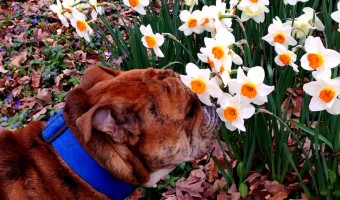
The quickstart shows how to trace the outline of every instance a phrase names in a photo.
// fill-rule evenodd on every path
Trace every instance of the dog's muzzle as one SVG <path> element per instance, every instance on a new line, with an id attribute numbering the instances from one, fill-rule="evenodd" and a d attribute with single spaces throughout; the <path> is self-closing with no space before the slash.
<path id="1" fill-rule="evenodd" d="M 204 118 L 203 122 L 204 132 L 217 132 L 221 124 L 221 121 L 216 111 L 217 108 L 215 104 L 212 104 L 212 106 L 202 105 L 203 110 Z"/>

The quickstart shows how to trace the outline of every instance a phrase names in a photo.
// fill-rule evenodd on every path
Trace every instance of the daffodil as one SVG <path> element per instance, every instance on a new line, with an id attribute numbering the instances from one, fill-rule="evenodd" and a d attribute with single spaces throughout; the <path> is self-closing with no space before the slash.
<path id="1" fill-rule="evenodd" d="M 337 9 L 339 10 L 332 13 L 331 14 L 331 18 L 338 23 L 340 23 L 340 0 L 337 5 Z M 340 24 L 338 30 L 340 33 Z"/>
<path id="2" fill-rule="evenodd" d="M 63 13 L 64 13 L 64 11 L 62 7 L 62 5 L 60 1 L 61 0 L 57 0 L 57 4 L 50 5 L 49 7 L 52 11 L 52 12 L 56 13 L 58 17 L 61 21 L 62 23 L 65 27 L 69 27 L 69 24 L 66 17 L 65 17 Z"/>
<path id="3" fill-rule="evenodd" d="M 242 100 L 239 95 L 235 95 L 233 98 L 230 94 L 225 93 L 224 92 L 218 100 L 218 105 L 219 103 L 221 107 L 217 108 L 216 112 L 217 112 L 221 120 L 225 122 L 226 128 L 230 130 L 231 131 L 238 129 L 242 131 L 246 131 L 244 124 L 244 119 L 248 119 L 249 118 L 255 113 L 255 109 L 252 105 L 247 102 Z"/>
<path id="4" fill-rule="evenodd" d="M 265 13 L 269 13 L 269 9 L 265 6 L 268 5 L 269 5 L 269 0 L 241 0 L 237 7 L 238 9 L 242 11 L 241 20 L 242 21 L 246 21 L 252 18 L 255 22 L 260 23 L 264 22 L 265 16 L 264 12 Z"/>
<path id="5" fill-rule="evenodd" d="M 199 59 L 204 62 L 209 64 L 211 68 L 215 71 L 219 73 L 228 72 L 227 76 L 222 77 L 229 77 L 229 73 L 231 69 L 232 63 L 233 62 L 238 65 L 241 65 L 243 62 L 240 56 L 238 55 L 231 49 L 229 47 L 235 43 L 235 38 L 232 33 L 231 33 L 226 29 L 221 29 L 216 33 L 215 39 L 211 38 L 204 38 L 204 42 L 206 46 L 200 49 L 201 53 L 197 54 Z"/>
<path id="6" fill-rule="evenodd" d="M 75 28 L 76 28 L 76 31 L 79 36 L 84 38 L 86 41 L 90 42 L 90 39 L 89 34 L 90 36 L 93 32 L 92 28 L 90 27 L 86 21 L 86 15 L 78 11 L 76 7 L 75 6 L 72 10 L 72 15 L 73 17 L 69 20 L 71 21 L 71 25 Z"/>
<path id="7" fill-rule="evenodd" d="M 230 71 L 231 70 L 232 62 L 232 56 L 229 54 L 230 50 L 225 44 L 223 41 L 217 41 L 216 39 L 208 38 L 204 38 L 204 40 L 206 47 L 203 47 L 200 49 L 201 53 L 197 56 L 204 62 L 209 63 L 210 67 L 217 71 L 215 72 L 221 72 L 221 73 L 226 70 Z M 227 37 L 224 38 L 227 39 Z"/>
<path id="8" fill-rule="evenodd" d="M 294 20 L 292 35 L 297 37 L 301 39 L 304 39 L 309 32 L 311 30 L 315 29 L 321 31 L 323 31 L 325 27 L 324 26 L 320 19 L 316 16 L 315 12 L 312 8 L 308 7 L 305 7 L 303 10 L 304 14 L 303 14 Z M 286 22 L 291 25 L 293 23 L 290 21 Z M 313 22 L 314 20 L 314 24 Z"/>
<path id="9" fill-rule="evenodd" d="M 293 62 L 295 62 L 297 57 L 295 53 L 291 51 L 290 51 L 284 46 L 280 44 L 278 44 L 275 46 L 275 50 L 278 55 L 274 58 L 275 63 L 280 66 L 291 66 L 295 72 L 298 72 L 298 66 Z"/>
<path id="10" fill-rule="evenodd" d="M 199 17 L 201 18 L 200 22 L 201 22 L 200 26 L 205 30 L 209 32 L 213 32 L 215 28 L 214 20 L 212 14 L 212 8 L 208 6 L 204 5 L 206 6 L 203 6 L 201 13 Z"/>
<path id="11" fill-rule="evenodd" d="M 287 4 L 292 5 L 296 5 L 298 1 L 299 2 L 306 2 L 309 0 L 284 0 L 284 4 L 287 5 Z"/>
<path id="12" fill-rule="evenodd" d="M 91 16 L 93 20 L 96 20 L 97 18 L 97 14 L 102 15 L 104 12 L 104 8 L 101 6 L 99 6 L 97 0 L 89 0 L 90 5 L 94 8 L 91 13 Z"/>
<path id="13" fill-rule="evenodd" d="M 180 75 L 180 78 L 184 84 L 185 85 L 190 88 L 193 92 L 197 94 L 198 97 L 201 102 L 207 105 L 212 105 L 210 98 L 210 96 L 217 98 L 222 94 L 222 90 L 219 87 L 216 81 L 217 80 L 209 80 L 211 71 L 208 69 L 199 69 L 196 65 L 192 63 L 188 63 L 186 66 L 186 71 L 187 75 Z"/>
<path id="14" fill-rule="evenodd" d="M 307 53 L 302 56 L 301 59 L 301 67 L 305 69 L 310 71 L 315 70 L 317 71 L 316 76 L 330 76 L 331 74 L 331 68 L 333 68 L 339 65 L 340 63 L 340 53 L 334 50 L 325 48 L 320 38 L 321 37 L 316 37 L 310 36 L 306 39 L 304 47 Z"/>
<path id="15" fill-rule="evenodd" d="M 200 17 L 200 15 L 201 11 L 197 10 L 196 10 L 192 13 L 191 13 L 187 10 L 182 10 L 179 16 L 181 21 L 185 23 L 178 28 L 181 32 L 182 30 L 186 36 L 191 35 L 194 31 L 194 33 L 199 34 L 203 32 L 204 30 L 204 28 L 200 25 L 204 23 L 204 19 Z"/>
<path id="16" fill-rule="evenodd" d="M 130 7 L 137 12 L 142 15 L 145 15 L 146 13 L 145 9 L 143 8 L 149 5 L 149 0 L 123 0 L 123 2 L 126 6 Z"/>
<path id="17" fill-rule="evenodd" d="M 312 98 L 310 102 L 309 107 L 311 111 L 318 111 L 325 110 L 325 109 L 331 114 L 337 115 L 340 114 L 340 101 L 339 97 L 340 93 L 340 80 L 331 79 L 324 77 L 319 79 L 317 75 L 316 77 L 316 81 L 312 81 L 308 83 L 304 84 L 303 89 L 306 93 L 312 96 Z M 315 72 L 313 72 L 313 77 L 315 74 Z"/>
<path id="18" fill-rule="evenodd" d="M 224 45 L 225 46 L 229 47 L 228 48 L 234 44 L 235 44 L 235 38 L 233 34 L 226 29 L 220 29 L 215 36 L 216 41 L 217 41 Z M 243 61 L 241 57 L 237 54 L 230 48 L 228 53 L 231 57 L 232 58 L 232 62 L 236 64 L 237 65 L 242 65 L 243 63 Z"/>
<path id="19" fill-rule="evenodd" d="M 190 11 L 191 12 L 194 6 L 197 5 L 198 5 L 198 0 L 184 0 L 185 5 L 189 6 L 191 8 L 189 9 Z"/>
<path id="20" fill-rule="evenodd" d="M 230 12 L 226 12 L 226 3 L 224 3 L 220 0 L 217 0 L 215 6 L 210 6 L 211 11 L 213 19 L 214 19 L 214 26 L 216 30 L 214 31 L 217 31 L 221 29 L 227 29 L 230 31 L 232 31 L 231 27 L 232 25 L 232 19 L 223 17 L 231 14 Z"/>
<path id="21" fill-rule="evenodd" d="M 269 25 L 268 30 L 268 34 L 265 36 L 261 38 L 266 41 L 270 44 L 270 45 L 275 46 L 275 44 L 281 44 L 285 46 L 286 47 L 288 47 L 288 45 L 293 46 L 297 44 L 297 41 L 291 36 L 292 28 L 291 26 L 287 24 L 283 24 L 279 18 L 277 16 L 274 20 L 273 18 L 273 23 Z"/>
<path id="22" fill-rule="evenodd" d="M 184 0 L 185 5 L 190 6 L 190 7 L 198 4 L 198 0 Z"/>
<path id="23" fill-rule="evenodd" d="M 68 18 L 70 18 L 68 19 L 72 18 L 72 10 L 74 6 L 80 3 L 80 0 L 64 0 L 62 3 L 62 5 L 65 11 L 64 15 Z"/>
<path id="24" fill-rule="evenodd" d="M 266 102 L 268 101 L 267 96 L 268 95 L 274 90 L 274 86 L 268 86 L 263 83 L 265 77 L 265 73 L 263 68 L 258 66 L 257 67 L 253 67 L 249 69 L 247 76 L 243 72 L 242 68 L 239 67 L 237 71 L 237 77 L 238 78 L 229 80 L 228 84 L 229 88 L 229 92 L 232 93 L 240 94 L 241 97 L 246 99 L 248 101 L 253 103 L 257 105 L 262 105 Z"/>
<path id="25" fill-rule="evenodd" d="M 141 25 L 140 28 L 141 33 L 143 34 L 142 41 L 144 46 L 148 48 L 152 48 L 157 56 L 160 57 L 164 57 L 163 53 L 162 52 L 159 47 L 164 43 L 164 37 L 160 34 L 158 33 L 154 34 L 150 25 L 147 25 L 146 27 L 143 25 Z"/>

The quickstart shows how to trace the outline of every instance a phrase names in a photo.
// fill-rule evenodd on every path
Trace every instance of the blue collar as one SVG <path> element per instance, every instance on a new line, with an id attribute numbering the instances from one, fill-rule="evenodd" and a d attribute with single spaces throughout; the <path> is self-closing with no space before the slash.
<path id="1" fill-rule="evenodd" d="M 75 173 L 76 173 L 86 182 L 98 191 L 102 193 L 111 199 L 116 200 L 120 200 L 124 199 L 132 193 L 135 189 L 135 187 L 125 182 L 119 180 L 113 176 L 105 169 L 98 164 L 84 149 L 78 141 L 74 136 L 69 128 L 68 128 L 61 111 L 49 119 L 45 126 L 45 128 L 42 133 L 42 137 L 47 143 L 51 144 L 59 155 Z"/>

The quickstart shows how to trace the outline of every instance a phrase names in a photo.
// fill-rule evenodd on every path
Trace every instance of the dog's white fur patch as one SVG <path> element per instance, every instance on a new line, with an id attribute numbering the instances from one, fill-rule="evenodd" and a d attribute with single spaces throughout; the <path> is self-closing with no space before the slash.
<path id="1" fill-rule="evenodd" d="M 148 187 L 155 187 L 153 188 L 157 187 L 157 185 L 158 181 L 165 177 L 165 176 L 171 172 L 174 168 L 164 168 L 166 169 L 161 169 L 154 172 L 150 174 L 150 179 L 147 183 L 143 184 L 143 186 Z"/>

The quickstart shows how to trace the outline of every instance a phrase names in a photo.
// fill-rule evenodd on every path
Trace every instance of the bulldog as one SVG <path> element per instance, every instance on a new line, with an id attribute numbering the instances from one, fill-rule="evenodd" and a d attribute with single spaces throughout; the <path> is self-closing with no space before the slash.
<path id="1" fill-rule="evenodd" d="M 183 161 L 191 161 L 202 157 L 208 153 L 220 125 L 215 106 L 206 106 L 201 104 L 195 94 L 181 82 L 178 75 L 171 70 L 147 69 L 122 72 L 113 69 L 96 66 L 86 70 L 81 84 L 70 91 L 66 98 L 65 107 L 62 112 L 51 118 L 48 122 L 38 121 L 32 121 L 23 129 L 11 131 L 7 130 L 0 131 L 0 199 L 45 199 L 124 199 L 139 184 L 149 187 L 155 186 L 157 182 Z"/>

